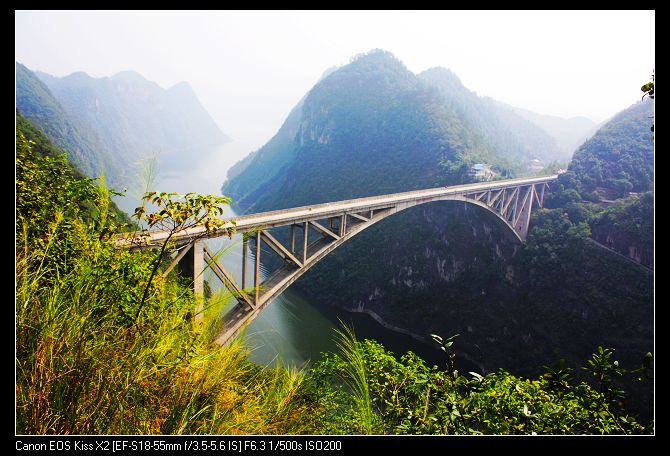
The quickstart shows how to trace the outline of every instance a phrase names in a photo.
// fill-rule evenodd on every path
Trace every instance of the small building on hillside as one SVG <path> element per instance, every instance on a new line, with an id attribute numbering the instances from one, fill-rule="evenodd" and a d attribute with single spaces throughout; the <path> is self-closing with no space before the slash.
<path id="1" fill-rule="evenodd" d="M 541 170 L 545 167 L 539 159 L 532 159 L 530 162 L 529 166 L 529 170 L 532 171 L 539 171 Z"/>
<path id="2" fill-rule="evenodd" d="M 491 169 L 491 165 L 478 163 L 473 165 L 470 169 L 468 174 L 472 177 L 487 180 L 492 178 L 497 174 Z"/>

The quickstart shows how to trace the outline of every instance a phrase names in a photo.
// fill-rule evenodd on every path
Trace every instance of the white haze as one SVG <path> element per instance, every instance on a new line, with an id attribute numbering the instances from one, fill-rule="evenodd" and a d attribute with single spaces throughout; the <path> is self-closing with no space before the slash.
<path id="1" fill-rule="evenodd" d="M 80 70 L 94 77 L 107 77 L 124 70 L 134 70 L 165 88 L 184 80 L 190 83 L 200 100 L 222 130 L 235 141 L 228 147 L 226 162 L 233 162 L 261 146 L 278 130 L 290 110 L 328 67 L 346 64 L 355 55 L 378 47 L 394 53 L 414 74 L 437 65 L 451 69 L 471 91 L 535 112 L 563 117 L 585 116 L 599 123 L 640 99 L 640 86 L 649 80 L 655 64 L 655 11 L 274 11 L 270 12 L 238 11 L 16 11 L 15 59 L 30 68 L 61 77 Z"/>

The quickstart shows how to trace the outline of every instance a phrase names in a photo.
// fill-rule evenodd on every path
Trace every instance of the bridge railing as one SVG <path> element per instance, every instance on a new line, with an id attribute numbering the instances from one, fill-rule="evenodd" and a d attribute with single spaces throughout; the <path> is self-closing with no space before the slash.
<path id="1" fill-rule="evenodd" d="M 434 201 L 449 200 L 462 201 L 480 206 L 497 215 L 516 235 L 521 242 L 525 239 L 534 202 L 542 206 L 544 191 L 548 183 L 556 179 L 558 175 L 551 175 L 435 188 L 311 205 L 248 215 L 236 218 L 234 224 L 228 221 L 219 231 L 207 232 L 204 227 L 197 226 L 172 235 L 175 245 L 183 246 L 164 273 L 177 266 L 182 275 L 186 275 L 192 280 L 193 292 L 203 294 L 203 268 L 209 267 L 238 301 L 238 305 L 229 313 L 218 342 L 226 342 L 258 314 L 263 308 L 314 264 L 342 243 L 385 217 L 417 205 Z M 233 225 L 237 232 L 243 234 L 242 277 L 241 286 L 226 272 L 202 241 L 228 233 Z M 157 248 L 168 238 L 168 232 L 154 231 L 138 233 L 134 236 L 117 238 L 117 246 L 135 249 Z M 260 271 L 262 243 L 284 260 L 284 265 L 261 284 Z M 247 289 L 247 260 L 250 251 L 254 252 L 253 288 Z M 274 237 L 268 230 L 290 225 L 290 239 L 282 241 Z M 309 243 L 309 230 L 316 231 L 318 238 Z M 299 228 L 302 232 L 300 242 L 296 243 L 296 232 Z M 255 244 L 254 249 L 249 249 L 249 240 Z"/>

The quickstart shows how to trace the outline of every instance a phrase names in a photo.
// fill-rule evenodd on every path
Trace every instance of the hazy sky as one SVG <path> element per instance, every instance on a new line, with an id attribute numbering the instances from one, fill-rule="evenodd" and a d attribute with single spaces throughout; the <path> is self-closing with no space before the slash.
<path id="1" fill-rule="evenodd" d="M 471 91 L 540 113 L 564 117 L 585 116 L 599 122 L 641 99 L 640 86 L 649 80 L 655 64 L 655 11 L 415 11 L 290 11 L 185 11 L 175 12 L 133 11 L 16 11 L 16 60 L 33 70 L 40 70 L 59 77 L 81 70 L 95 77 L 106 77 L 124 70 L 134 70 L 165 88 L 187 80 L 221 129 L 249 152 L 265 143 L 278 129 L 289 112 L 327 68 L 348 63 L 352 56 L 378 47 L 390 51 L 415 73 L 437 66 L 450 68 Z"/>

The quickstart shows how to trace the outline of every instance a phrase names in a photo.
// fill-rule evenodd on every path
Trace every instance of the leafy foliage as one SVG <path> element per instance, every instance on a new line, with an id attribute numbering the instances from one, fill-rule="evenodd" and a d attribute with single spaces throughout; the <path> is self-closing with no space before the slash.
<path id="1" fill-rule="evenodd" d="M 79 179 L 64 158 L 48 143 L 31 142 L 20 128 L 17 132 L 16 359 L 16 429 L 19 434 L 93 434 L 302 433 L 313 429 L 308 417 L 318 406 L 306 398 L 303 373 L 281 369 L 267 369 L 251 364 L 239 341 L 222 349 L 210 346 L 218 323 L 213 318 L 196 327 L 190 317 L 196 302 L 191 292 L 171 276 L 155 275 L 156 252 L 132 253 L 109 242 L 109 233 L 119 227 L 109 219 L 109 198 L 102 187 L 92 185 L 91 179 Z M 213 214 L 216 199 L 191 195 L 184 204 L 191 214 Z M 166 224 L 172 215 L 180 222 L 181 211 L 159 215 Z M 40 154 L 38 146 L 55 153 Z M 168 208 L 185 208 L 179 202 Z M 82 210 L 81 205 L 93 207 L 91 211 Z"/>
<path id="2" fill-rule="evenodd" d="M 165 231 L 167 235 L 162 242 L 159 252 L 153 263 L 153 267 L 136 313 L 135 319 L 137 319 L 145 303 L 153 280 L 166 254 L 171 254 L 174 248 L 171 241 L 176 234 L 198 226 L 204 227 L 205 231 L 198 235 L 191 236 L 194 242 L 200 237 L 217 230 L 226 222 L 217 217 L 223 213 L 222 205 L 229 204 L 230 199 L 224 196 L 202 195 L 191 192 L 183 196 L 173 192 L 146 192 L 143 198 L 144 205 L 135 209 L 134 217 L 140 222 L 145 222 L 148 227 Z M 146 203 L 150 203 L 158 207 L 157 211 L 147 212 Z M 234 228 L 226 228 L 225 233 L 230 238 L 234 232 Z M 131 238 L 138 238 L 134 234 Z"/>
<path id="3" fill-rule="evenodd" d="M 183 196 L 173 192 L 146 192 L 142 200 L 145 204 L 135 209 L 134 217 L 140 221 L 144 221 L 150 229 L 166 230 L 172 235 L 200 225 L 204 227 L 207 233 L 217 230 L 224 224 L 224 220 L 218 218 L 223 212 L 223 205 L 230 204 L 230 198 L 224 196 L 202 195 L 190 192 Z M 147 212 L 146 203 L 159 207 L 156 211 Z M 232 229 L 227 229 L 228 237 L 232 236 Z"/>
<path id="4" fill-rule="evenodd" d="M 638 434 L 652 432 L 651 427 L 645 427 L 615 405 L 608 392 L 598 392 L 583 382 L 573 382 L 561 361 L 551 372 L 533 380 L 516 377 L 503 370 L 483 376 L 474 372 L 464 375 L 458 372 L 427 366 L 423 360 L 411 352 L 397 358 L 378 343 L 370 340 L 358 341 L 350 335 L 344 355 L 328 354 L 313 368 L 311 374 L 316 386 L 318 400 L 326 406 L 319 420 L 323 433 L 369 433 L 360 423 L 374 422 L 373 433 L 380 434 Z M 375 419 L 361 419 L 361 409 L 357 406 L 358 391 L 347 386 L 352 379 L 351 366 L 352 355 L 357 361 L 356 377 L 364 375 Z M 608 361 L 593 367 L 590 363 L 588 369 L 607 377 L 615 365 Z M 602 347 L 593 358 L 601 357 Z"/>
<path id="5" fill-rule="evenodd" d="M 641 87 L 641 91 L 643 92 L 643 96 L 642 99 L 644 99 L 647 95 L 650 99 L 654 99 L 654 91 L 655 75 L 656 74 L 652 73 L 652 81 L 649 82 L 645 84 Z M 650 129 L 650 130 L 653 134 L 654 131 L 654 125 L 652 125 Z"/>

